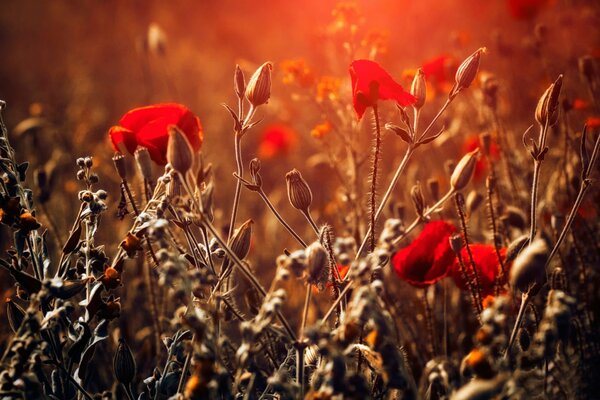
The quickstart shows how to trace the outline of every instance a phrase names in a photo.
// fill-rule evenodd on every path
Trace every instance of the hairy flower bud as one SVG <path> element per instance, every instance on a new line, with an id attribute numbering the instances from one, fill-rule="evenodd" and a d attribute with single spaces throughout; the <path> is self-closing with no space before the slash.
<path id="1" fill-rule="evenodd" d="M 236 67 L 234 75 L 234 89 L 237 96 L 241 99 L 244 97 L 246 86 L 244 74 L 239 65 L 236 65 Z"/>
<path id="2" fill-rule="evenodd" d="M 138 147 L 134 154 L 137 165 L 140 172 L 144 180 L 148 181 L 152 180 L 152 161 L 148 149 L 144 147 Z"/>
<path id="3" fill-rule="evenodd" d="M 473 151 L 468 153 L 460 160 L 451 176 L 451 185 L 454 190 L 457 191 L 464 189 L 470 181 L 474 173 L 476 164 L 479 154 L 479 147 Z"/>
<path id="4" fill-rule="evenodd" d="M 115 376 L 120 383 L 126 385 L 130 384 L 134 379 L 136 372 L 136 362 L 130 349 L 121 337 L 116 352 L 113 359 L 113 365 Z"/>
<path id="5" fill-rule="evenodd" d="M 540 98 L 535 111 L 535 119 L 542 127 L 547 125 L 551 126 L 555 125 L 558 119 L 559 109 L 559 98 L 562 86 L 563 75 L 561 74 L 553 84 L 552 83 Z"/>
<path id="6" fill-rule="evenodd" d="M 169 162 L 175 171 L 185 176 L 186 172 L 192 167 L 194 159 L 193 150 L 188 140 L 183 132 L 175 125 L 171 125 L 169 128 L 169 138 L 166 157 L 168 162 Z"/>
<path id="7" fill-rule="evenodd" d="M 480 57 L 483 52 L 485 52 L 485 48 L 480 48 L 463 61 L 457 70 L 455 77 L 456 93 L 460 91 L 469 87 L 474 80 L 478 71 L 480 63 Z"/>
<path id="8" fill-rule="evenodd" d="M 298 170 L 294 169 L 286 174 L 287 191 L 289 200 L 293 207 L 303 212 L 307 212 L 312 202 L 312 193 L 310 188 Z"/>
<path id="9" fill-rule="evenodd" d="M 251 104 L 255 107 L 257 107 L 268 102 L 271 91 L 271 77 L 272 63 L 267 62 L 257 69 L 248 82 L 245 92 L 246 97 Z"/>
<path id="10" fill-rule="evenodd" d="M 510 282 L 512 287 L 517 288 L 523 292 L 527 292 L 532 285 L 542 283 L 546 273 L 545 266 L 549 253 L 549 249 L 545 241 L 541 238 L 537 238 L 524 249 L 516 258 L 510 271 Z"/>
<path id="11" fill-rule="evenodd" d="M 127 174 L 126 163 L 124 155 L 121 153 L 115 153 L 115 154 L 112 159 L 119 176 L 122 180 L 126 180 L 127 178 Z"/>
<path id="12" fill-rule="evenodd" d="M 426 92 L 427 86 L 424 71 L 420 68 L 419 68 L 413 79 L 412 84 L 410 90 L 410 94 L 416 98 L 416 102 L 412 106 L 419 110 L 424 104 L 426 100 Z"/>
<path id="13" fill-rule="evenodd" d="M 308 282 L 320 287 L 324 284 L 323 280 L 327 281 L 327 274 L 323 274 L 328 264 L 328 255 L 324 247 L 317 241 L 315 241 L 305 249 L 306 259 L 306 264 L 308 276 Z"/>
<path id="14" fill-rule="evenodd" d="M 248 218 L 240 227 L 236 229 L 228 244 L 233 252 L 240 260 L 245 258 L 249 252 L 251 241 L 253 220 Z"/>

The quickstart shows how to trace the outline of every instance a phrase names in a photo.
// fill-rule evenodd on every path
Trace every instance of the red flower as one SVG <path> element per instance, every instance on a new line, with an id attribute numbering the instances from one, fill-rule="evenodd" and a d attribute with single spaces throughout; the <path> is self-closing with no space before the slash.
<path id="1" fill-rule="evenodd" d="M 349 70 L 352 83 L 353 105 L 360 121 L 366 109 L 367 108 L 376 105 L 377 100 L 395 100 L 402 106 L 408 106 L 416 101 L 415 97 L 403 90 L 402 86 L 395 81 L 388 72 L 383 69 L 378 63 L 368 60 L 356 60 L 351 63 Z"/>
<path id="2" fill-rule="evenodd" d="M 470 248 L 477 271 L 479 279 L 482 296 L 493 295 L 495 282 L 501 271 L 501 269 L 495 249 L 494 245 L 478 244 L 470 244 Z M 468 288 L 467 281 L 465 283 L 457 257 L 454 262 L 450 270 L 450 274 L 458 287 L 462 289 Z M 472 270 L 468 253 L 466 248 L 461 249 L 461 257 L 469 275 L 471 274 Z M 500 256 L 504 259 L 506 255 L 506 248 L 500 248 Z M 501 285 L 506 284 L 506 279 L 502 280 Z"/>
<path id="3" fill-rule="evenodd" d="M 168 103 L 147 106 L 133 109 L 126 113 L 120 120 L 118 125 L 110 128 L 109 135 L 115 151 L 121 151 L 120 144 L 124 145 L 125 149 L 133 154 L 138 146 L 146 147 L 153 161 L 163 166 L 167 163 L 166 155 L 168 140 L 168 127 L 175 124 L 186 136 L 195 152 L 200 149 L 203 139 L 203 130 L 199 119 L 187 108 L 181 104 Z"/>
<path id="4" fill-rule="evenodd" d="M 447 55 L 440 55 L 423 63 L 422 67 L 421 67 L 428 81 L 433 81 L 436 83 L 441 84 L 454 78 L 453 74 L 449 71 L 453 63 L 453 58 Z"/>
<path id="5" fill-rule="evenodd" d="M 600 117 L 588 117 L 586 120 L 586 124 L 588 128 L 594 129 L 600 127 Z"/>
<path id="6" fill-rule="evenodd" d="M 286 125 L 278 124 L 267 126 L 262 134 L 258 150 L 259 157 L 268 159 L 278 155 L 286 155 L 295 147 L 297 140 L 297 136 L 296 132 Z"/>
<path id="7" fill-rule="evenodd" d="M 555 0 L 508 0 L 507 4 L 509 9 L 510 14 L 516 19 L 522 20 L 531 19 L 539 13 L 546 7 L 552 4 Z"/>
<path id="8" fill-rule="evenodd" d="M 418 237 L 411 242 L 408 246 L 400 250 L 393 256 L 392 263 L 397 275 L 402 279 L 416 287 L 426 287 L 445 277 L 454 260 L 455 255 L 450 246 L 449 239 L 451 235 L 455 230 L 454 226 L 447 222 L 443 221 L 432 221 L 427 224 Z"/>

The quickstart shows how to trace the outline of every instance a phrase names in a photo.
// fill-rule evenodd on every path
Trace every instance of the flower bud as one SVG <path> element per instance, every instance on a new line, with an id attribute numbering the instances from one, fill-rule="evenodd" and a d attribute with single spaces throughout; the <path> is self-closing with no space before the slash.
<path id="1" fill-rule="evenodd" d="M 468 153 L 460 160 L 451 176 L 450 182 L 452 187 L 455 191 L 459 191 L 465 188 L 470 181 L 474 173 L 477 161 L 479 154 L 479 147 L 473 151 Z"/>
<path id="2" fill-rule="evenodd" d="M 126 385 L 130 384 L 134 379 L 136 372 L 136 362 L 130 349 L 121 337 L 116 352 L 113 359 L 113 365 L 115 376 L 120 383 Z"/>
<path id="3" fill-rule="evenodd" d="M 233 235 L 228 244 L 232 251 L 240 260 L 244 259 L 247 255 L 249 251 L 251 242 L 252 228 L 253 220 L 248 218 L 240 227 L 236 229 Z"/>
<path id="4" fill-rule="evenodd" d="M 145 181 L 152 181 L 152 163 L 150 155 L 148 149 L 144 147 L 138 147 L 134 154 L 137 165 L 140 172 Z"/>
<path id="5" fill-rule="evenodd" d="M 184 134 L 176 125 L 171 125 L 169 128 L 169 138 L 166 157 L 168 162 L 170 163 L 174 170 L 184 176 L 188 170 L 192 167 L 194 158 L 192 148 Z"/>
<path id="6" fill-rule="evenodd" d="M 244 74 L 239 65 L 236 65 L 236 67 L 234 75 L 234 89 L 237 96 L 241 99 L 243 98 L 246 87 L 245 79 Z"/>
<path id="7" fill-rule="evenodd" d="M 420 184 L 417 184 L 412 187 L 410 192 L 411 198 L 415 207 L 418 216 L 421 217 L 423 214 L 425 203 Z"/>
<path id="8" fill-rule="evenodd" d="M 306 264 L 308 276 L 308 283 L 320 286 L 324 284 L 323 280 L 327 280 L 327 274 L 326 274 L 328 262 L 328 255 L 324 247 L 317 241 L 315 241 L 305 249 L 306 259 Z"/>
<path id="9" fill-rule="evenodd" d="M 480 63 L 480 59 L 481 53 L 485 52 L 486 48 L 480 48 L 462 62 L 457 71 L 455 76 L 456 86 L 456 93 L 460 91 L 469 87 L 474 80 L 478 71 Z"/>
<path id="10" fill-rule="evenodd" d="M 247 100 L 255 107 L 257 107 L 268 102 L 271 90 L 271 77 L 272 63 L 267 62 L 257 69 L 250 79 L 246 88 L 245 93 Z"/>
<path id="11" fill-rule="evenodd" d="M 550 85 L 543 95 L 540 98 L 537 105 L 535 113 L 535 119 L 542 127 L 546 125 L 551 126 L 555 125 L 558 119 L 559 109 L 559 97 L 562 85 L 563 74 L 561 74 L 554 83 Z"/>
<path id="12" fill-rule="evenodd" d="M 532 285 L 542 283 L 546 273 L 545 266 L 549 253 L 548 247 L 545 241 L 541 238 L 537 238 L 524 249 L 516 258 L 510 271 L 510 282 L 512 287 L 517 288 L 522 292 L 527 292 Z"/>
<path id="13" fill-rule="evenodd" d="M 312 202 L 312 193 L 307 183 L 303 178 L 301 174 L 298 170 L 294 169 L 286 174 L 287 191 L 289 200 L 293 207 L 303 212 L 307 212 Z"/>
<path id="14" fill-rule="evenodd" d="M 412 84 L 410 90 L 410 94 L 416 98 L 416 102 L 413 105 L 414 108 L 419 109 L 423 106 L 426 100 L 426 90 L 427 86 L 424 71 L 420 68 L 419 68 L 413 79 Z"/>
<path id="15" fill-rule="evenodd" d="M 114 155 L 112 159 L 116 169 L 120 178 L 120 179 L 125 180 L 127 179 L 127 174 L 125 156 L 121 153 L 119 152 Z"/>

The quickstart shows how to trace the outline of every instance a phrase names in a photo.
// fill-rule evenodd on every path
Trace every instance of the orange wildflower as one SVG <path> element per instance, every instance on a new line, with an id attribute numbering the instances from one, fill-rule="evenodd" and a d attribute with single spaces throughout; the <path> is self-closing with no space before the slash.
<path id="1" fill-rule="evenodd" d="M 311 136 L 317 139 L 322 139 L 333 129 L 332 125 L 329 121 L 325 121 L 315 126 L 311 131 Z"/>

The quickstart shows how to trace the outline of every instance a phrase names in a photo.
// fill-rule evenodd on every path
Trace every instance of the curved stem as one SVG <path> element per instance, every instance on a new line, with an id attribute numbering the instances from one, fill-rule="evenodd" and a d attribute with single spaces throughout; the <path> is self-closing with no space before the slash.
<path id="1" fill-rule="evenodd" d="M 449 97 L 433 119 L 427 127 L 419 137 L 418 141 L 416 142 L 420 142 L 426 135 L 431 129 L 435 123 L 444 112 L 451 103 L 453 101 L 454 97 Z"/>
<path id="2" fill-rule="evenodd" d="M 270 201 L 262 189 L 260 189 L 259 194 L 260 196 L 274 215 L 278 220 L 285 228 L 298 242 L 304 249 L 308 246 L 303 240 L 283 218 Z"/>
<path id="3" fill-rule="evenodd" d="M 304 215 L 314 231 L 318 238 L 320 236 L 319 229 L 316 223 L 310 213 L 310 210 L 305 210 L 307 211 L 301 211 L 303 215 Z"/>

